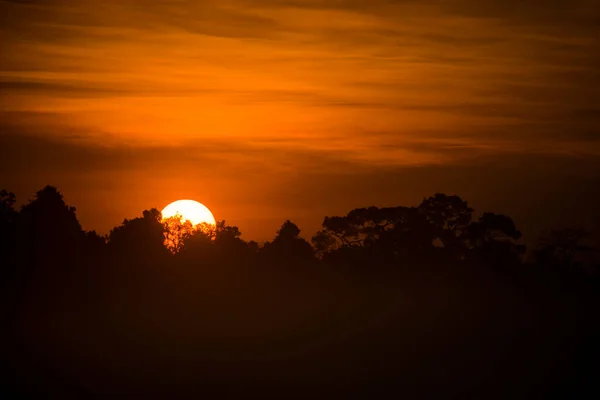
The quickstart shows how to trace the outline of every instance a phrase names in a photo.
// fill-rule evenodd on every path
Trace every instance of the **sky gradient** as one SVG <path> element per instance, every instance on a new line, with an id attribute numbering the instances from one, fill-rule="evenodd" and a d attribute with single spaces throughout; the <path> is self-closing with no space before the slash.
<path id="1" fill-rule="evenodd" d="M 340 215 L 361 206 L 415 205 L 435 192 L 457 193 L 478 209 L 506 213 L 531 237 L 544 227 L 600 222 L 600 143 L 600 1 L 468 0 L 215 0 L 199 1 L 85 0 L 0 0 L 0 185 L 16 193 L 21 203 L 46 184 L 54 184 L 77 209 L 82 226 L 102 233 L 151 207 L 161 208 L 175 199 L 191 198 L 206 204 L 218 218 L 240 227 L 245 239 L 271 239 L 285 218 L 297 222 L 307 238 L 317 230 L 324 215 Z"/>

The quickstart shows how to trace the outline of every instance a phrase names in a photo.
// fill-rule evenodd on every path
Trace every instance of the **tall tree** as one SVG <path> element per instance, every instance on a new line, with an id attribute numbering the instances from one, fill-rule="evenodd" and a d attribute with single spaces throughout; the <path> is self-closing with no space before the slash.
<path id="1" fill-rule="evenodd" d="M 214 245 L 218 252 L 230 256 L 238 254 L 245 257 L 249 252 L 248 244 L 240 238 L 242 234 L 237 226 L 230 226 L 225 223 L 227 222 L 223 220 L 218 222 L 217 221 L 214 238 Z"/>
<path id="2" fill-rule="evenodd" d="M 177 253 L 182 250 L 185 244 L 198 228 L 194 227 L 189 220 L 184 220 L 180 214 L 172 217 L 161 220 L 164 226 L 164 245 L 173 253 Z"/>
<path id="3" fill-rule="evenodd" d="M 432 196 L 423 200 L 419 207 L 429 221 L 435 228 L 435 236 L 443 243 L 444 248 L 458 250 L 464 248 L 467 231 L 472 219 L 473 209 L 469 206 L 467 201 L 462 200 L 459 196 L 437 193 Z"/>
<path id="4" fill-rule="evenodd" d="M 491 260 L 501 261 L 510 258 L 515 260 L 526 252 L 526 247 L 518 242 L 522 235 L 511 218 L 505 215 L 486 212 L 481 216 L 477 222 L 474 222 L 469 226 L 467 234 L 471 249 Z"/>
<path id="5" fill-rule="evenodd" d="M 344 248 L 357 248 L 368 247 L 372 250 L 382 253 L 396 253 L 402 249 L 415 251 L 424 249 L 432 246 L 433 238 L 431 226 L 420 210 L 413 207 L 398 207 L 381 208 L 373 207 L 356 209 L 351 211 L 344 217 L 325 217 L 323 224 L 323 229 L 312 238 L 313 243 L 320 254 Z"/>
<path id="6" fill-rule="evenodd" d="M 404 258 L 417 255 L 421 255 L 434 250 L 433 242 L 435 238 L 435 230 L 429 222 L 424 214 L 417 208 L 409 207 L 395 207 L 393 214 L 392 225 L 386 229 L 380 232 L 375 243 L 380 252 L 389 255 L 394 255 L 395 258 Z"/>
<path id="7" fill-rule="evenodd" d="M 143 211 L 142 216 L 131 220 L 125 219 L 121 225 L 112 229 L 108 237 L 108 245 L 113 255 L 123 257 L 129 259 L 134 257 L 140 260 L 149 261 L 156 257 L 164 256 L 168 251 L 164 244 L 164 239 L 165 228 L 161 221 L 161 213 L 157 209 L 153 208 L 152 209 Z"/>
<path id="8" fill-rule="evenodd" d="M 312 259 L 314 255 L 314 251 L 311 245 L 305 240 L 299 236 L 300 232 L 301 232 L 297 225 L 287 219 L 282 225 L 273 241 L 263 247 L 263 252 L 268 255 L 274 257 L 279 260 L 285 260 L 292 263 Z"/>
<path id="9" fill-rule="evenodd" d="M 35 258 L 39 264 L 52 261 L 57 257 L 64 259 L 76 253 L 80 248 L 84 233 L 76 216 L 76 208 L 66 204 L 61 193 L 54 186 L 48 186 L 37 192 L 35 198 L 21 208 L 18 227 L 19 245 L 28 258 Z"/>

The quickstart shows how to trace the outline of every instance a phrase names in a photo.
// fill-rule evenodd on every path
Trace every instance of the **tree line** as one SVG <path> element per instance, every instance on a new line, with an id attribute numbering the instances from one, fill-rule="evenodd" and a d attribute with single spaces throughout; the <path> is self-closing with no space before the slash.
<path id="1" fill-rule="evenodd" d="M 285 221 L 272 240 L 260 245 L 254 241 L 243 241 L 239 228 L 220 221 L 214 226 L 193 227 L 190 222 L 175 218 L 162 220 L 161 213 L 155 208 L 143 211 L 141 217 L 126 220 L 103 237 L 93 231 L 84 231 L 77 220 L 75 207 L 66 204 L 61 193 L 55 187 L 47 186 L 17 212 L 15 195 L 5 190 L 0 191 L 0 228 L 3 257 L 12 265 L 31 266 L 58 262 L 67 263 L 85 255 L 90 260 L 111 256 L 143 260 L 196 257 L 200 260 L 218 255 L 243 259 L 260 258 L 266 261 L 295 264 L 305 262 L 328 264 L 352 265 L 356 264 L 398 266 L 422 262 L 453 263 L 479 263 L 512 267 L 525 264 L 526 247 L 521 243 L 521 233 L 509 216 L 488 212 L 475 219 L 473 210 L 466 201 L 457 196 L 438 193 L 425 199 L 417 207 L 371 207 L 354 209 L 344 216 L 325 217 L 321 229 L 309 242 L 301 237 L 299 227 L 289 220 Z M 562 229 L 548 232 L 540 238 L 539 245 L 532 253 L 536 264 L 556 269 L 592 273 L 598 273 L 597 250 L 585 243 L 591 232 L 581 229 Z"/>
<path id="2" fill-rule="evenodd" d="M 544 234 L 537 247 L 527 253 L 519 229 L 509 216 L 488 212 L 477 216 L 468 203 L 457 195 L 434 194 L 415 206 L 357 208 L 342 216 L 325 216 L 321 230 L 307 241 L 296 224 L 285 220 L 269 242 L 244 241 L 239 228 L 220 221 L 214 226 L 195 227 L 176 218 L 163 221 L 158 209 L 144 210 L 138 218 L 126 219 L 104 236 L 81 228 L 75 210 L 55 187 L 46 186 L 18 210 L 14 193 L 0 191 L 0 265 L 6 339 L 4 357 L 7 368 L 0 389 L 12 398 L 52 395 L 73 397 L 157 396 L 184 392 L 215 397 L 270 393 L 282 398 L 324 395 L 335 397 L 365 393 L 365 397 L 395 392 L 406 397 L 487 397 L 490 389 L 501 398 L 515 395 L 579 398 L 597 387 L 600 287 L 598 253 L 587 243 L 587 230 L 561 229 Z"/>

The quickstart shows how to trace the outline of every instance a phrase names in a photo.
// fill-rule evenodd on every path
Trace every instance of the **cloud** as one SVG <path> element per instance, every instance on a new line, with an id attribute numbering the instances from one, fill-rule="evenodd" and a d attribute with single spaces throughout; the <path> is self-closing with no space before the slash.
<path id="1" fill-rule="evenodd" d="M 287 197 L 278 191 L 283 182 L 302 180 L 286 190 L 303 192 L 308 180 L 322 183 L 305 191 L 352 199 L 353 179 L 358 179 L 356 195 L 374 192 L 377 180 L 402 188 L 429 180 L 443 184 L 434 174 L 460 170 L 447 179 L 458 181 L 463 165 L 484 165 L 488 159 L 514 161 L 529 154 L 536 161 L 548 156 L 574 161 L 598 155 L 600 87 L 600 50 L 597 0 L 553 1 L 406 0 L 340 1 L 331 0 L 115 1 L 40 0 L 28 2 L 0 1 L 0 93 L 2 153 L 18 170 L 19 177 L 40 183 L 41 178 L 77 177 L 83 194 L 85 170 L 98 186 L 123 193 L 117 178 L 119 170 L 131 180 L 153 186 L 154 179 L 178 194 L 194 178 L 229 195 L 216 195 L 221 203 L 233 202 L 235 187 L 243 187 L 246 205 L 265 202 L 250 186 L 257 185 L 272 198 Z M 155 196 L 140 184 L 146 196 Z M 101 177 L 105 171 L 114 182 Z M 245 212 L 259 212 L 249 205 Z M 337 186 L 342 194 L 330 193 Z"/>
<path id="2" fill-rule="evenodd" d="M 518 23 L 534 23 L 539 26 L 548 26 L 557 22 L 564 24 L 573 25 L 590 22 L 598 21 L 597 11 L 593 12 L 594 6 L 599 4 L 597 0 L 550 0 L 546 1 L 534 0 L 509 0 L 501 2 L 497 2 L 490 0 L 485 1 L 469 0 L 449 0 L 437 2 L 440 8 L 447 12 L 470 17 L 502 19 L 507 22 Z"/>
<path id="3" fill-rule="evenodd" d="M 0 79 L 0 89 L 3 93 L 36 95 L 73 98 L 94 98 L 117 97 L 132 96 L 139 97 L 158 96 L 169 97 L 178 96 L 201 95 L 215 93 L 217 90 L 206 88 L 182 88 L 174 90 L 170 90 L 161 85 L 134 87 L 119 87 L 100 82 L 81 81 L 70 82 L 66 82 L 62 80 L 45 80 L 47 81 L 22 79 L 12 80 L 4 80 Z"/>
<path id="4" fill-rule="evenodd" d="M 17 37 L 40 37 L 48 34 L 47 39 L 77 42 L 81 43 L 87 38 L 98 38 L 115 40 L 142 33 L 156 32 L 161 33 L 179 31 L 208 36 L 238 38 L 257 38 L 269 36 L 279 26 L 275 20 L 238 7 L 227 6 L 224 2 L 216 1 L 197 2 L 193 1 L 178 1 L 162 2 L 93 0 L 85 3 L 63 0 L 49 2 L 40 1 L 28 2 L 11 2 L 5 6 L 11 20 L 3 30 L 11 31 Z M 24 29 L 26 24 L 29 29 Z"/>
<path id="5" fill-rule="evenodd" d="M 308 237 L 317 230 L 324 215 L 342 215 L 355 207 L 370 206 L 415 205 L 424 197 L 438 191 L 460 194 L 480 212 L 484 210 L 505 213 L 513 217 L 531 244 L 540 229 L 560 225 L 584 225 L 597 211 L 595 205 L 600 199 L 596 189 L 600 183 L 599 157 L 518 150 L 499 152 L 496 147 L 457 138 L 412 140 L 401 145 L 394 141 L 376 143 L 396 151 L 420 155 L 413 160 L 422 160 L 435 153 L 439 162 L 416 163 L 409 158 L 407 163 L 380 163 L 349 156 L 348 152 L 295 146 L 295 141 L 278 138 L 240 142 L 209 140 L 170 146 L 103 145 L 86 141 L 86 130 L 69 138 L 56 139 L 50 124 L 45 136 L 22 128 L 20 124 L 0 126 L 0 179 L 5 187 L 16 192 L 21 203 L 46 184 L 56 184 L 70 203 L 78 206 L 78 215 L 85 228 L 106 232 L 125 217 L 132 218 L 148 207 L 160 207 L 177 198 L 197 198 L 209 205 L 218 216 L 240 226 L 247 239 L 269 240 L 281 223 L 288 218 L 298 222 Z M 38 116 L 50 121 L 53 116 Z"/>

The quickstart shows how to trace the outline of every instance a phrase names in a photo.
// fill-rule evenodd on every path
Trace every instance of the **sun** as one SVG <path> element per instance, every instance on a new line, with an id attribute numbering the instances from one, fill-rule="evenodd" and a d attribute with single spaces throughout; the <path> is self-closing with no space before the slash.
<path id="1" fill-rule="evenodd" d="M 216 225 L 216 221 L 211 211 L 205 206 L 197 201 L 184 199 L 182 200 L 178 200 L 167 205 L 162 211 L 162 218 L 165 219 L 173 217 L 180 216 L 183 222 L 190 221 L 195 226 L 199 224 L 205 223 L 209 225 Z"/>

